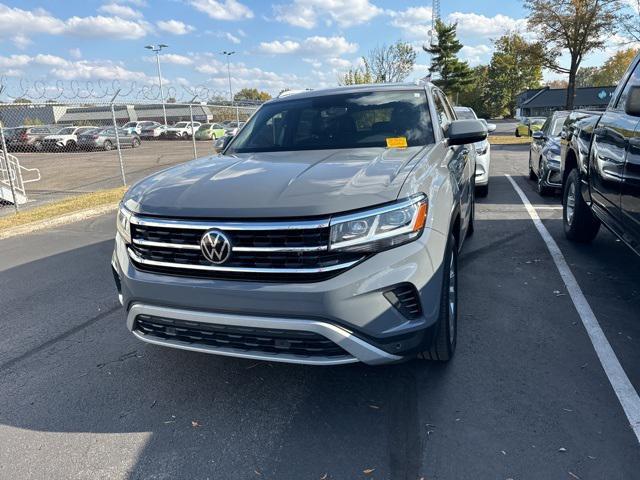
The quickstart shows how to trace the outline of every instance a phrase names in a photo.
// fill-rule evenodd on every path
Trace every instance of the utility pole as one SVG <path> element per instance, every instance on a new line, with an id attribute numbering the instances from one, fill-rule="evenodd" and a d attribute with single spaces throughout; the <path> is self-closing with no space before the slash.
<path id="1" fill-rule="evenodd" d="M 231 81 L 230 68 L 230 56 L 235 54 L 237 52 L 233 51 L 223 51 L 219 53 L 226 56 L 227 64 L 228 75 L 229 93 L 229 99 L 232 104 L 234 100 L 233 97 Z"/>
<path id="2" fill-rule="evenodd" d="M 149 45 L 145 46 L 145 48 L 153 51 L 156 55 L 157 71 L 158 73 L 159 85 L 162 105 L 165 131 L 168 126 L 167 123 L 167 119 L 165 103 L 163 88 L 159 54 L 163 48 L 167 48 L 169 46 L 165 44 L 160 44 L 158 45 Z"/>

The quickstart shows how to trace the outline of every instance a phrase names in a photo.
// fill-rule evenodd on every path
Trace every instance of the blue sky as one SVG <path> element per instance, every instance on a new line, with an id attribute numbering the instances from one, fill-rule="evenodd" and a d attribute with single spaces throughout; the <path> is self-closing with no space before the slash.
<path id="1" fill-rule="evenodd" d="M 419 47 L 426 38 L 431 23 L 431 2 L 376 0 L 277 0 L 273 2 L 253 0 L 93 0 L 0 1 L 0 75 L 7 84 L 20 78 L 47 83 L 120 79 L 124 82 L 152 83 L 157 81 L 154 60 L 144 46 L 151 43 L 165 43 L 170 46 L 162 55 L 163 76 L 168 84 L 180 91 L 204 84 L 210 91 L 224 95 L 227 90 L 226 66 L 220 50 L 236 50 L 231 66 L 234 91 L 242 87 L 255 87 L 275 93 L 284 88 L 316 88 L 335 85 L 339 75 L 352 65 L 356 65 L 360 56 L 379 44 L 405 40 Z M 465 46 L 460 55 L 473 65 L 490 61 L 493 39 L 511 29 L 525 30 L 525 10 L 517 0 L 503 2 L 442 0 L 441 15 L 446 21 L 457 21 L 459 36 Z M 618 47 L 616 37 L 607 51 L 595 54 L 586 59 L 585 65 L 597 64 Z M 425 74 L 428 56 L 419 49 L 418 63 L 411 77 L 417 78 Z M 557 77 L 548 73 L 545 78 Z"/>

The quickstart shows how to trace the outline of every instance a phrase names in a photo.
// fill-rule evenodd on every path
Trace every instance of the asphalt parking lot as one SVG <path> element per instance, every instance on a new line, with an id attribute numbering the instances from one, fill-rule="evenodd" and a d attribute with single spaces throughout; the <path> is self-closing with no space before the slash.
<path id="1" fill-rule="evenodd" d="M 0 242 L 0 313 L 3 329 L 0 352 L 0 479 L 113 479 L 359 479 L 637 479 L 640 471 L 639 443 L 601 365 L 552 257 L 506 174 L 524 191 L 561 251 L 632 385 L 640 391 L 640 259 L 604 230 L 591 245 L 573 245 L 563 238 L 559 197 L 539 198 L 528 180 L 526 146 L 493 146 L 490 192 L 486 199 L 478 199 L 475 231 L 461 255 L 459 342 L 455 359 L 447 366 L 416 361 L 390 366 L 309 367 L 255 362 L 166 349 L 139 343 L 126 329 L 109 268 L 114 232 L 113 215 Z"/>
<path id="2" fill-rule="evenodd" d="M 29 201 L 29 207 L 68 196 L 81 194 L 123 185 L 118 154 L 115 149 L 111 151 L 96 150 L 92 151 L 28 152 L 10 152 L 18 158 L 21 165 L 27 168 L 36 168 L 40 170 L 41 180 L 37 182 L 26 184 Z M 143 140 L 139 148 L 122 148 L 122 154 L 126 179 L 128 185 L 156 171 L 185 161 L 194 157 L 192 140 Z M 196 146 L 198 157 L 214 153 L 212 141 L 197 141 Z M 12 207 L 3 209 L 12 213 Z"/>

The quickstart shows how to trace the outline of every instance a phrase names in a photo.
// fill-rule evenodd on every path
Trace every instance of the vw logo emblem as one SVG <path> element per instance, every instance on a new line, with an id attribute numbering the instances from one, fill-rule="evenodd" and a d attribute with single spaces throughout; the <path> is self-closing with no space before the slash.
<path id="1" fill-rule="evenodd" d="M 209 230 L 201 237 L 200 246 L 202 253 L 207 260 L 214 264 L 222 264 L 227 261 L 231 254 L 232 246 L 228 237 L 222 232 L 218 230 Z"/>

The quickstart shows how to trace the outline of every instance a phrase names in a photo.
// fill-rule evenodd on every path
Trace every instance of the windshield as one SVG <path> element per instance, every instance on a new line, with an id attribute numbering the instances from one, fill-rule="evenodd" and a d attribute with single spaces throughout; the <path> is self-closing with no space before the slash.
<path id="1" fill-rule="evenodd" d="M 386 147 L 389 140 L 408 146 L 426 145 L 433 142 L 433 131 L 425 91 L 377 91 L 334 95 L 284 101 L 266 104 L 253 116 L 231 144 L 229 152 L 259 152 L 378 147 Z"/>
<path id="2" fill-rule="evenodd" d="M 134 127 L 136 127 L 137 126 L 137 122 L 129 122 L 125 124 L 123 128 Z"/>
<path id="3" fill-rule="evenodd" d="M 551 126 L 550 132 L 550 136 L 560 136 L 561 132 L 562 132 L 562 128 L 566 119 L 566 116 L 562 117 L 555 118 Z"/>
<path id="4" fill-rule="evenodd" d="M 65 135 L 70 135 L 74 133 L 76 128 L 74 127 L 68 127 L 61 129 L 58 133 L 58 134 Z"/>
<path id="5" fill-rule="evenodd" d="M 475 119 L 477 118 L 474 111 L 470 109 L 455 109 L 456 116 L 460 119 Z"/>
<path id="6" fill-rule="evenodd" d="M 203 131 L 205 131 L 211 128 L 212 125 L 210 124 L 204 124 L 200 126 L 198 130 Z"/>
<path id="7" fill-rule="evenodd" d="M 185 127 L 190 123 L 186 122 L 180 122 L 176 124 L 175 123 L 174 128 L 183 128 Z"/>

